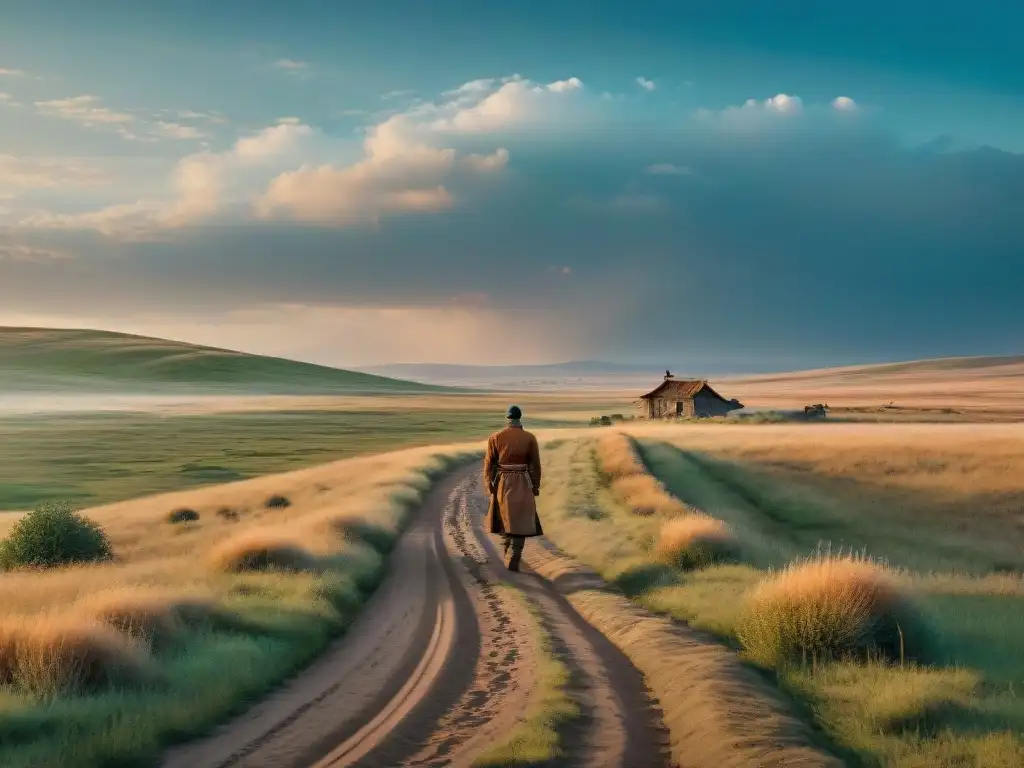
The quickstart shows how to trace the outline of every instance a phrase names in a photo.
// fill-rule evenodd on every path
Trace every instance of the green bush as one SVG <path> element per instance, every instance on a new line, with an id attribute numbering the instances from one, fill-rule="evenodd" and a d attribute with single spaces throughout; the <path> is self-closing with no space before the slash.
<path id="1" fill-rule="evenodd" d="M 190 508 L 178 508 L 168 513 L 167 517 L 167 521 L 173 524 L 198 521 L 200 518 L 200 513 Z"/>
<path id="2" fill-rule="evenodd" d="M 282 495 L 272 495 L 265 501 L 264 506 L 269 509 L 280 508 L 288 508 L 291 504 L 290 500 L 286 497 Z"/>
<path id="3" fill-rule="evenodd" d="M 113 554 L 109 540 L 100 526 L 93 521 L 83 516 L 67 502 L 53 502 L 44 504 L 24 516 L 13 526 L 7 539 L 0 543 L 0 567 L 7 569 L 23 567 L 50 568 L 65 565 L 109 559 Z"/>

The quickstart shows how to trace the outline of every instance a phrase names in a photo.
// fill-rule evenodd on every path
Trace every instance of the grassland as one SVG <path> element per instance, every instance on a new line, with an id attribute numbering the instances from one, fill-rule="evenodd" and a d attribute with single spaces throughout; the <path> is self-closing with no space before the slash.
<path id="1" fill-rule="evenodd" d="M 346 627 L 383 573 L 385 558 L 406 514 L 436 476 L 460 456 L 458 449 L 438 446 L 344 461 L 282 475 L 125 502 L 88 511 L 111 537 L 116 558 L 104 564 L 42 571 L 8 572 L 0 580 L 0 669 L 0 762 L 6 766 L 80 766 L 152 764 L 162 744 L 201 732 L 306 664 Z M 199 520 L 173 523 L 167 513 L 183 507 L 198 512 Z M 0 535 L 6 535 L 14 516 L 5 517 Z M 277 568 L 251 570 L 262 562 L 276 563 Z M 374 535 L 351 536 L 364 529 Z M 270 504 L 272 495 L 287 501 Z"/>
<path id="2" fill-rule="evenodd" d="M 269 401 L 229 398 L 222 402 L 202 401 L 148 412 L 126 411 L 9 416 L 0 418 L 0 510 L 21 510 L 51 498 L 64 498 L 89 506 L 148 494 L 216 484 L 305 467 L 359 455 L 446 442 L 481 439 L 504 424 L 503 415 L 507 400 L 498 396 L 462 396 L 433 395 L 420 397 L 276 398 Z M 572 400 L 568 398 L 535 396 L 520 399 L 532 428 L 572 427 L 585 422 L 596 408 L 609 407 L 605 401 Z"/>
<path id="3" fill-rule="evenodd" d="M 663 515 L 637 516 L 600 470 L 592 439 L 569 440 L 548 452 L 549 474 L 558 479 L 557 489 L 543 501 L 544 528 L 563 548 L 601 572 L 641 604 L 708 631 L 740 651 L 737 633 L 746 595 L 767 572 L 824 545 L 852 547 L 889 560 L 897 583 L 919 604 L 933 640 L 930 666 L 842 663 L 784 666 L 772 670 L 780 686 L 798 699 L 851 764 L 904 766 L 1015 766 L 1024 763 L 1024 702 L 1020 695 L 1024 672 L 1018 648 L 1024 635 L 1024 587 L 1019 529 L 1011 525 L 1024 487 L 1024 434 L 1018 426 L 813 426 L 708 428 L 686 427 L 637 429 L 643 459 L 674 495 L 726 523 L 738 538 L 744 562 L 686 571 L 660 563 L 655 549 Z"/>

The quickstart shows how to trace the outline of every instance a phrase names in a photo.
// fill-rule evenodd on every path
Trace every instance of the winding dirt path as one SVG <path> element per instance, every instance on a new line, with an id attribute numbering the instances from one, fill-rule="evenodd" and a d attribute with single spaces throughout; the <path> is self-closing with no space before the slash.
<path id="1" fill-rule="evenodd" d="M 308 670 L 209 737 L 168 751 L 163 768 L 329 768 L 383 768 L 387 766 L 468 766 L 486 748 L 507 738 L 526 716 L 534 689 L 537 658 L 535 623 L 538 619 L 550 637 L 553 650 L 570 670 L 569 693 L 582 712 L 559 735 L 564 755 L 548 764 L 577 768 L 667 768 L 667 736 L 640 674 L 611 642 L 590 627 L 547 580 L 530 571 L 530 544 L 523 573 L 507 572 L 491 540 L 479 528 L 484 501 L 477 488 L 476 467 L 457 472 L 432 492 L 393 552 L 390 573 L 348 633 Z M 517 589 L 534 610 L 534 618 L 506 587 Z"/>

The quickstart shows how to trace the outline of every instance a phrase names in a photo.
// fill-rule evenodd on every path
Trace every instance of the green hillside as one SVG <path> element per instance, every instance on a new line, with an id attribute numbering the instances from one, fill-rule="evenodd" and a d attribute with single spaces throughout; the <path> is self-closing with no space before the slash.
<path id="1" fill-rule="evenodd" d="M 99 331 L 0 327 L 0 392 L 133 393 L 350 394 L 376 394 L 453 391 L 445 388 L 288 360 L 146 337 Z"/>

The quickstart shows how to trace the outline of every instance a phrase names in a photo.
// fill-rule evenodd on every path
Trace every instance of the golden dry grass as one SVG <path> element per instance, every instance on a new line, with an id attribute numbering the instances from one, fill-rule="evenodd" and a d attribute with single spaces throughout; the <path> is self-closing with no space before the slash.
<path id="1" fill-rule="evenodd" d="M 636 437 L 663 440 L 683 450 L 743 464 L 743 468 L 763 472 L 763 485 L 785 485 L 796 504 L 805 490 L 830 501 L 842 516 L 874 520 L 887 534 L 896 526 L 945 534 L 954 548 L 962 545 L 965 538 L 1004 553 L 1008 561 L 1024 549 L 1024 424 L 832 424 L 805 425 L 630 427 Z"/>
<path id="2" fill-rule="evenodd" d="M 684 504 L 667 493 L 661 483 L 649 473 L 637 453 L 631 439 L 621 432 L 613 432 L 601 437 L 597 442 L 595 451 L 601 470 L 610 481 L 612 492 L 635 514 L 645 517 L 657 514 L 670 515 L 680 515 L 690 511 Z"/>
<path id="3" fill-rule="evenodd" d="M 688 570 L 696 569 L 734 560 L 738 557 L 738 541 L 728 525 L 721 521 L 703 514 L 693 514 L 666 521 L 661 527 L 654 548 L 656 556 L 665 563 Z"/>
<path id="4" fill-rule="evenodd" d="M 623 432 L 612 432 L 603 436 L 597 441 L 596 454 L 602 470 L 611 480 L 645 474 L 646 470 L 634 451 L 632 441 Z"/>
<path id="5" fill-rule="evenodd" d="M 35 695 L 45 697 L 83 692 L 106 685 L 138 682 L 152 679 L 152 669 L 145 651 L 133 645 L 125 635 L 98 622 L 73 616 L 40 615 L 32 617 L 3 617 L 0 621 L 0 681 Z"/>
<path id="6" fill-rule="evenodd" d="M 26 725 L 16 740 L 0 746 L 0 763 L 12 767 L 65 764 L 88 765 L 148 761 L 167 739 L 200 732 L 309 662 L 353 616 L 382 574 L 382 552 L 395 537 L 407 512 L 456 456 L 474 455 L 478 445 L 439 446 L 340 461 L 314 468 L 220 486 L 143 498 L 85 510 L 110 536 L 115 555 L 109 562 L 47 570 L 6 572 L 0 582 L 0 710 Z M 198 511 L 201 519 L 182 525 L 167 525 L 167 512 L 181 507 Z M 288 507 L 265 508 L 265 501 L 276 494 L 290 499 Z M 0 517 L 0 535 L 5 535 L 19 514 Z M 236 520 L 215 514 L 221 507 L 240 511 Z M 361 532 L 354 538 L 342 534 L 349 527 Z M 141 688 L 131 683 L 153 681 Z"/>
<path id="7" fill-rule="evenodd" d="M 266 528 L 241 533 L 223 541 L 213 548 L 208 555 L 208 564 L 213 570 L 229 573 L 266 570 L 298 571 L 313 571 L 323 566 L 321 560 L 305 547 L 301 538 L 285 530 Z"/>
<path id="8" fill-rule="evenodd" d="M 923 629 L 914 616 L 909 600 L 883 566 L 861 557 L 826 553 L 819 556 L 792 563 L 782 570 L 768 575 L 747 597 L 745 612 L 737 627 L 737 635 L 749 656 L 759 663 L 773 667 L 792 662 L 804 663 L 848 659 L 876 659 L 905 661 L 917 655 L 924 644 Z"/>

